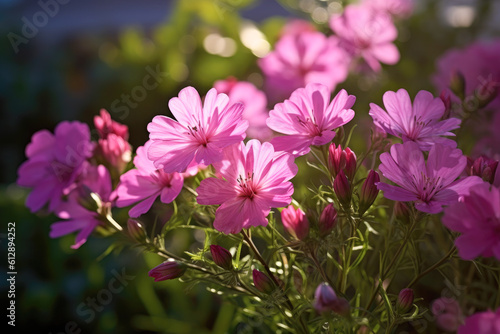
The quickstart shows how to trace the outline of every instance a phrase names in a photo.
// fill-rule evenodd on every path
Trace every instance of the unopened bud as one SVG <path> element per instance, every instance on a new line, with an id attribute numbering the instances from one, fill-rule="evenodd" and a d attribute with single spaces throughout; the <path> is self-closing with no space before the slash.
<path id="1" fill-rule="evenodd" d="M 475 93 L 476 98 L 477 96 L 478 102 L 478 108 L 484 108 L 492 101 L 496 98 L 498 94 L 498 90 L 499 82 L 495 81 L 490 74 L 490 77 L 481 81 L 480 85 L 476 88 Z"/>
<path id="2" fill-rule="evenodd" d="M 144 227 L 138 220 L 130 218 L 127 222 L 127 229 L 129 234 L 131 238 L 139 242 L 143 242 L 147 240 L 147 235 Z"/>
<path id="3" fill-rule="evenodd" d="M 253 273 L 253 281 L 256 288 L 261 292 L 267 294 L 269 294 L 273 292 L 275 288 L 275 285 L 271 279 L 267 275 L 260 271 L 256 269 L 254 269 L 252 275 Z"/>
<path id="4" fill-rule="evenodd" d="M 462 73 L 458 71 L 456 71 L 451 75 L 450 84 L 450 88 L 454 94 L 462 100 L 466 99 L 465 98 L 465 79 Z"/>
<path id="5" fill-rule="evenodd" d="M 217 245 L 210 245 L 210 250 L 214 263 L 218 265 L 220 267 L 227 270 L 231 270 L 233 269 L 232 260 L 232 256 L 230 252 L 228 250 L 221 246 Z"/>
<path id="6" fill-rule="evenodd" d="M 317 288 L 315 292 L 314 307 L 320 314 L 325 312 L 332 311 L 340 315 L 344 316 L 348 316 L 350 313 L 350 306 L 348 302 L 345 298 L 338 297 L 335 293 L 331 286 L 326 283 L 321 283 Z"/>
<path id="7" fill-rule="evenodd" d="M 85 185 L 80 185 L 78 188 L 78 202 L 81 206 L 90 211 L 95 212 L 99 209 L 102 205 L 101 199 L 99 195 L 91 190 L 90 188 Z"/>
<path id="8" fill-rule="evenodd" d="M 485 181 L 493 184 L 497 168 L 499 162 L 484 155 L 483 155 L 478 158 L 474 160 L 468 157 L 467 162 L 466 171 L 469 176 L 475 175 L 481 177 Z"/>
<path id="9" fill-rule="evenodd" d="M 372 205 L 378 195 L 379 191 L 376 185 L 380 180 L 378 173 L 371 169 L 368 175 L 361 188 L 360 196 L 359 213 L 361 215 Z"/>
<path id="10" fill-rule="evenodd" d="M 410 213 L 408 205 L 406 203 L 397 201 L 394 205 L 393 209 L 393 213 L 396 219 L 397 219 L 404 222 L 409 222 L 409 217 Z"/>
<path id="11" fill-rule="evenodd" d="M 404 288 L 406 289 L 401 290 L 398 296 L 396 303 L 396 308 L 399 313 L 403 314 L 408 312 L 411 308 L 413 304 L 414 298 L 414 294 L 413 290 L 409 288 Z"/>
<path id="12" fill-rule="evenodd" d="M 349 181 L 346 176 L 343 170 L 341 170 L 335 178 L 333 184 L 333 188 L 341 204 L 346 208 L 350 206 L 351 196 L 351 191 Z"/>
<path id="13" fill-rule="evenodd" d="M 355 154 L 348 146 L 345 150 L 346 157 L 345 172 L 345 173 L 349 180 L 353 180 L 356 171 L 356 167 L 357 159 Z"/>
<path id="14" fill-rule="evenodd" d="M 155 282 L 173 279 L 181 277 L 185 273 L 187 266 L 183 263 L 175 261 L 166 261 L 149 271 L 148 276 L 153 277 Z"/>
<path id="15" fill-rule="evenodd" d="M 321 236 L 324 236 L 330 233 L 335 226 L 337 222 L 336 220 L 337 218 L 337 212 L 332 203 L 329 203 L 323 210 L 320 217 L 319 222 L 319 231 Z"/>
<path id="16" fill-rule="evenodd" d="M 346 164 L 346 152 L 342 150 L 342 148 L 340 144 L 337 148 L 333 142 L 329 147 L 329 158 L 328 163 L 330 172 L 333 177 L 336 177 L 339 172 L 345 168 Z"/>
<path id="17" fill-rule="evenodd" d="M 283 225 L 288 233 L 296 238 L 296 239 L 303 240 L 308 236 L 309 230 L 309 222 L 304 212 L 299 208 L 295 209 L 292 204 L 282 210 L 281 215 Z"/>
<path id="18" fill-rule="evenodd" d="M 443 101 L 445 108 L 445 110 L 443 114 L 442 119 L 447 119 L 450 117 L 451 109 L 451 98 L 448 90 L 444 89 L 443 89 L 440 94 L 439 98 Z"/>

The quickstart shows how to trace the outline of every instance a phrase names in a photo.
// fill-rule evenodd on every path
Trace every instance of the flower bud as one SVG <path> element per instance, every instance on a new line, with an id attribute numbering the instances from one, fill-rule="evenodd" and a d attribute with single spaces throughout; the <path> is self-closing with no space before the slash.
<path id="1" fill-rule="evenodd" d="M 344 169 L 346 165 L 346 152 L 342 150 L 342 148 L 340 144 L 337 148 L 333 142 L 329 147 L 329 158 L 328 163 L 330 172 L 333 177 L 336 177 L 340 170 Z"/>
<path id="2" fill-rule="evenodd" d="M 462 73 L 458 71 L 456 71 L 451 75 L 450 84 L 450 88 L 454 94 L 462 100 L 466 99 L 465 98 L 465 79 Z"/>
<path id="3" fill-rule="evenodd" d="M 492 79 L 491 75 L 486 79 L 482 80 L 480 84 L 475 91 L 475 96 L 477 97 L 479 104 L 479 108 L 483 108 L 487 106 L 490 102 L 494 100 L 498 94 L 498 89 L 499 83 Z"/>
<path id="4" fill-rule="evenodd" d="M 351 149 L 347 147 L 345 150 L 346 157 L 345 172 L 345 173 L 349 180 L 353 180 L 356 170 L 357 159 L 355 154 Z"/>
<path id="5" fill-rule="evenodd" d="M 282 210 L 281 214 L 282 222 L 287 232 L 291 235 L 300 240 L 304 240 L 307 236 L 309 232 L 309 222 L 304 212 L 299 208 L 295 209 L 292 204 Z"/>
<path id="6" fill-rule="evenodd" d="M 99 139 L 98 143 L 95 149 L 94 154 L 97 160 L 108 166 L 115 168 L 120 175 L 125 169 L 127 165 L 131 160 L 131 155 L 132 153 L 130 144 L 120 136 L 110 133 L 106 139 Z"/>
<path id="7" fill-rule="evenodd" d="M 451 113 L 451 99 L 449 91 L 445 89 L 443 89 L 440 94 L 440 98 L 443 102 L 445 106 L 445 111 L 443 114 L 442 119 L 444 120 L 449 118 Z"/>
<path id="8" fill-rule="evenodd" d="M 173 279 L 181 277 L 186 271 L 187 267 L 184 263 L 173 261 L 168 260 L 149 271 L 148 276 L 153 277 L 155 282 Z"/>
<path id="9" fill-rule="evenodd" d="M 414 298 L 414 294 L 413 290 L 409 288 L 406 288 L 401 290 L 398 296 L 396 303 L 396 308 L 399 313 L 403 314 L 408 312 L 411 308 L 413 304 Z"/>
<path id="10" fill-rule="evenodd" d="M 253 273 L 253 281 L 256 288 L 261 292 L 267 294 L 269 294 L 273 292 L 275 288 L 275 284 L 273 282 L 267 275 L 260 271 L 256 269 L 254 269 L 252 275 Z"/>
<path id="11" fill-rule="evenodd" d="M 463 321 L 463 315 L 459 303 L 455 299 L 451 298 L 442 297 L 437 299 L 433 302 L 431 306 L 431 310 L 435 318 L 435 321 L 438 327 L 443 330 L 449 332 L 455 332 L 462 323 Z"/>
<path id="12" fill-rule="evenodd" d="M 399 220 L 405 222 L 409 222 L 409 217 L 410 213 L 408 205 L 406 203 L 397 201 L 394 205 L 393 210 L 394 217 Z"/>
<path id="13" fill-rule="evenodd" d="M 147 239 L 147 235 L 143 225 L 137 220 L 135 219 L 130 218 L 127 222 L 127 229 L 129 234 L 131 238 L 139 242 L 143 242 Z"/>
<path id="14" fill-rule="evenodd" d="M 100 116 L 94 116 L 94 123 L 95 127 L 99 134 L 102 139 L 106 139 L 109 134 L 114 134 L 126 140 L 128 139 L 128 127 L 125 125 L 112 120 L 110 114 L 104 109 L 100 109 Z"/>
<path id="15" fill-rule="evenodd" d="M 466 171 L 469 176 L 473 175 L 481 177 L 485 181 L 493 184 L 495 175 L 499 162 L 488 157 L 483 155 L 478 158 L 474 160 L 468 157 L 467 160 L 467 164 Z"/>
<path id="16" fill-rule="evenodd" d="M 350 206 L 351 196 L 351 191 L 349 181 L 346 176 L 343 170 L 341 170 L 335 178 L 333 184 L 333 188 L 339 200 L 344 207 L 348 207 Z"/>
<path id="17" fill-rule="evenodd" d="M 321 283 L 317 288 L 315 292 L 314 307 L 320 314 L 325 312 L 332 311 L 343 316 L 347 316 L 350 312 L 350 307 L 348 301 L 344 298 L 338 298 L 333 289 L 326 283 Z"/>
<path id="18" fill-rule="evenodd" d="M 372 205 L 376 198 L 379 192 L 376 183 L 380 182 L 380 178 L 377 172 L 371 169 L 368 175 L 361 188 L 360 196 L 359 213 L 361 215 Z"/>
<path id="19" fill-rule="evenodd" d="M 334 228 L 336 224 L 337 212 L 334 207 L 332 203 L 329 203 L 323 210 L 320 217 L 319 222 L 319 231 L 321 236 L 324 236 L 330 233 L 333 228 Z"/>
<path id="20" fill-rule="evenodd" d="M 232 260 L 232 256 L 230 252 L 226 249 L 225 248 L 218 245 L 210 245 L 210 251 L 214 262 L 220 267 L 227 270 L 231 270 L 233 269 Z"/>
<path id="21" fill-rule="evenodd" d="M 99 195 L 91 190 L 90 188 L 83 184 L 78 187 L 78 203 L 84 208 L 95 213 L 102 205 L 101 199 Z"/>

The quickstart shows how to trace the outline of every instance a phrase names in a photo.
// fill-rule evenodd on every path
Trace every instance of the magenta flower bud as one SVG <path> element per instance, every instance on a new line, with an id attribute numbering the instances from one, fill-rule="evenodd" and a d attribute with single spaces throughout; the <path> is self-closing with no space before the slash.
<path id="1" fill-rule="evenodd" d="M 96 159 L 106 165 L 114 168 L 121 174 L 125 169 L 127 165 L 131 160 L 131 155 L 132 153 L 130 144 L 126 140 L 119 136 L 112 133 L 107 135 L 107 139 L 99 139 L 99 140 L 94 152 Z"/>
<path id="2" fill-rule="evenodd" d="M 397 219 L 404 222 L 408 222 L 410 213 L 408 205 L 406 203 L 397 201 L 394 205 L 393 209 L 393 213 L 396 219 Z"/>
<path id="3" fill-rule="evenodd" d="M 356 165 L 357 161 L 355 153 L 349 148 L 347 147 L 344 152 L 345 152 L 346 156 L 345 173 L 349 180 L 353 180 L 356 170 Z"/>
<path id="4" fill-rule="evenodd" d="M 347 159 L 345 150 L 344 152 L 340 144 L 337 148 L 333 142 L 329 147 L 329 158 L 328 163 L 330 172 L 333 177 L 337 177 L 336 176 L 340 171 L 341 170 L 345 168 L 346 164 L 346 159 Z"/>
<path id="5" fill-rule="evenodd" d="M 283 225 L 288 233 L 297 239 L 304 240 L 308 236 L 309 230 L 309 222 L 304 212 L 299 208 L 295 209 L 292 204 L 282 210 L 281 215 Z"/>
<path id="6" fill-rule="evenodd" d="M 379 191 L 376 185 L 380 180 L 378 173 L 371 169 L 368 175 L 361 188 L 360 196 L 359 213 L 361 215 L 372 205 L 378 195 Z"/>
<path id="7" fill-rule="evenodd" d="M 187 267 L 184 263 L 173 261 L 168 260 L 149 271 L 148 276 L 153 277 L 155 282 L 173 279 L 181 277 L 186 271 Z"/>
<path id="8" fill-rule="evenodd" d="M 225 248 L 218 245 L 210 245 L 210 251 L 214 262 L 220 267 L 227 270 L 231 270 L 233 269 L 232 260 L 232 256 L 230 252 L 226 249 Z"/>
<path id="9" fill-rule="evenodd" d="M 319 222 L 319 231 L 321 236 L 324 236 L 330 233 L 333 228 L 334 228 L 336 224 L 337 212 L 332 203 L 329 203 L 323 210 L 320 217 Z"/>
<path id="10" fill-rule="evenodd" d="M 495 175 L 499 162 L 488 157 L 483 155 L 478 158 L 474 160 L 468 157 L 467 158 L 467 162 L 466 171 L 469 176 L 473 176 L 473 175 L 481 177 L 485 181 L 493 184 Z"/>
<path id="11" fill-rule="evenodd" d="M 128 139 L 128 126 L 124 125 L 112 120 L 110 114 L 104 109 L 100 109 L 100 116 L 94 116 L 94 124 L 99 134 L 102 139 L 106 139 L 109 134 L 114 134 L 126 140 Z"/>
<path id="12" fill-rule="evenodd" d="M 322 313 L 332 311 L 339 314 L 346 317 L 349 313 L 350 307 L 348 302 L 346 299 L 337 297 L 337 296 L 331 286 L 326 283 L 321 283 L 317 288 L 315 292 L 314 307 L 318 313 Z"/>
<path id="13" fill-rule="evenodd" d="M 127 229 L 129 234 L 131 238 L 139 242 L 143 242 L 147 239 L 147 235 L 144 227 L 138 220 L 130 218 L 127 222 Z"/>
<path id="14" fill-rule="evenodd" d="M 409 288 L 406 288 L 401 290 L 398 296 L 396 303 L 396 308 L 399 313 L 404 314 L 402 313 L 407 313 L 411 308 L 413 304 L 414 298 L 414 294 L 413 290 Z"/>
<path id="15" fill-rule="evenodd" d="M 462 100 L 465 99 L 465 79 L 462 73 L 458 71 L 456 71 L 451 74 L 450 83 L 450 88 L 454 94 Z"/>
<path id="16" fill-rule="evenodd" d="M 335 178 L 333 184 L 333 188 L 339 200 L 344 207 L 348 207 L 350 206 L 351 196 L 351 191 L 349 181 L 346 176 L 343 170 L 341 170 Z"/>
<path id="17" fill-rule="evenodd" d="M 83 184 L 78 187 L 78 203 L 84 208 L 90 211 L 95 212 L 102 206 L 102 202 L 100 197 L 97 193 L 93 192 L 90 188 Z"/>
<path id="18" fill-rule="evenodd" d="M 481 81 L 480 85 L 476 88 L 475 92 L 475 96 L 477 97 L 479 104 L 479 108 L 483 108 L 487 106 L 491 101 L 495 99 L 498 94 L 498 89 L 499 83 L 492 78 L 491 73 L 489 77 Z"/>
<path id="19" fill-rule="evenodd" d="M 267 294 L 269 294 L 273 292 L 275 288 L 275 285 L 271 279 L 267 275 L 260 271 L 256 269 L 254 269 L 252 275 L 253 273 L 253 281 L 256 288 L 261 292 Z"/>
<path id="20" fill-rule="evenodd" d="M 445 110 L 442 117 L 443 120 L 446 119 L 450 118 L 451 110 L 451 97 L 449 91 L 445 89 L 443 89 L 440 94 L 440 98 L 443 102 L 445 106 Z"/>

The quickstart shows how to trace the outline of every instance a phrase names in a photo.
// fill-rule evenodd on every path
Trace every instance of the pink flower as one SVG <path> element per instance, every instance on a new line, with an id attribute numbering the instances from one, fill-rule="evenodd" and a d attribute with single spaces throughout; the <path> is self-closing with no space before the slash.
<path id="1" fill-rule="evenodd" d="M 270 139 L 272 132 L 266 125 L 266 119 L 268 118 L 267 105 L 267 99 L 264 93 L 256 88 L 251 82 L 238 81 L 232 77 L 228 79 L 215 82 L 214 87 L 219 93 L 228 94 L 230 103 L 242 103 L 245 108 L 242 117 L 249 122 L 249 126 L 246 132 L 249 137 L 264 141 Z"/>
<path id="2" fill-rule="evenodd" d="M 26 155 L 29 159 L 18 168 L 18 185 L 25 187 L 33 188 L 26 201 L 26 206 L 33 212 L 40 210 L 45 204 L 49 203 L 49 211 L 53 211 L 61 202 L 61 197 L 68 194 L 75 185 L 78 177 L 88 164 L 86 160 L 91 157 L 93 146 L 90 140 L 90 132 L 87 125 L 79 122 L 65 122 L 58 124 L 53 134 L 46 130 L 42 130 L 35 133 L 26 148 Z"/>
<path id="3" fill-rule="evenodd" d="M 317 31 L 317 30 L 313 23 L 310 22 L 305 20 L 299 19 L 291 19 L 282 27 L 281 31 L 281 35 L 287 35 L 300 34 L 306 31 L 309 32 L 313 32 Z"/>
<path id="4" fill-rule="evenodd" d="M 454 242 L 459 252 L 459 256 L 466 260 L 471 260 L 479 256 L 489 257 L 494 256 L 500 260 L 500 189 L 499 189 L 484 182 L 470 188 L 470 193 L 464 196 L 463 200 L 453 204 L 445 209 L 445 213 L 442 219 L 444 225 L 454 231 L 462 233 Z"/>
<path id="5" fill-rule="evenodd" d="M 304 240 L 308 236 L 309 232 L 309 222 L 304 212 L 299 208 L 295 209 L 293 205 L 291 205 L 281 211 L 281 216 L 283 225 L 288 233 L 294 237 L 299 240 Z"/>
<path id="6" fill-rule="evenodd" d="M 118 207 L 125 207 L 137 203 L 129 212 L 130 217 L 136 218 L 145 213 L 149 210 L 159 195 L 162 203 L 170 203 L 178 196 L 182 189 L 183 185 L 183 176 L 179 173 L 166 173 L 162 170 L 155 167 L 152 161 L 148 159 L 147 154 L 148 150 L 152 143 L 149 140 L 145 145 L 138 148 L 134 161 L 136 168 L 127 172 L 120 177 L 120 182 L 116 191 L 118 198 L 116 203 Z"/>
<path id="7" fill-rule="evenodd" d="M 390 185 L 382 182 L 377 184 L 378 189 L 383 191 L 386 198 L 397 201 L 415 201 L 415 206 L 417 210 L 433 214 L 443 210 L 442 206 L 457 202 L 460 196 L 468 195 L 470 186 L 484 182 L 478 177 L 470 176 L 454 181 L 462 173 L 466 163 L 466 158 L 459 149 L 454 149 L 448 146 L 436 144 L 430 150 L 426 164 L 423 153 L 415 142 L 407 142 L 403 144 L 394 144 L 389 152 L 381 154 L 380 159 L 382 163 L 379 167 L 384 176 L 399 186 Z"/>
<path id="8" fill-rule="evenodd" d="M 266 84 L 267 90 L 271 92 L 274 101 L 278 101 L 283 99 L 290 95 L 295 89 L 303 87 L 307 84 L 319 82 L 325 85 L 329 91 L 332 91 L 338 83 L 342 82 L 346 79 L 348 72 L 348 60 L 344 50 L 338 46 L 338 41 L 334 38 L 330 38 L 319 32 L 305 31 L 301 33 L 295 33 L 282 36 L 275 46 L 275 50 L 263 58 L 259 59 L 258 63 L 266 78 Z"/>
<path id="9" fill-rule="evenodd" d="M 330 103 L 330 92 L 327 87 L 321 84 L 309 84 L 304 88 L 300 88 L 293 92 L 289 100 L 276 104 L 267 121 L 267 124 L 271 129 L 287 135 L 273 138 L 272 143 L 277 151 L 285 151 L 297 156 L 307 154 L 310 150 L 310 145 L 315 145 L 320 146 L 328 143 L 334 138 L 335 134 L 333 130 L 349 122 L 354 116 L 354 112 L 351 108 L 355 101 L 355 96 L 349 95 L 345 90 L 341 90 Z"/>
<path id="10" fill-rule="evenodd" d="M 465 319 L 465 324 L 459 327 L 457 334 L 468 334 L 472 333 L 477 334 L 500 334 L 500 307 L 494 312 L 490 310 L 484 312 L 480 312 L 473 315 Z"/>
<path id="11" fill-rule="evenodd" d="M 365 0 L 361 3 L 364 5 L 369 6 L 375 10 L 381 11 L 383 13 L 389 14 L 395 16 L 395 17 L 406 18 L 412 14 L 414 5 L 412 0 Z"/>
<path id="12" fill-rule="evenodd" d="M 94 116 L 94 124 L 99 134 L 102 139 L 106 139 L 109 134 L 113 134 L 122 138 L 126 141 L 128 138 L 128 126 L 124 125 L 112 120 L 110 114 L 104 109 L 100 109 L 100 116 Z"/>
<path id="13" fill-rule="evenodd" d="M 440 120 L 445 111 L 445 106 L 443 102 L 440 98 L 434 98 L 431 93 L 425 91 L 421 91 L 416 95 L 413 106 L 409 95 L 407 91 L 400 88 L 397 92 L 389 91 L 384 94 L 383 101 L 387 112 L 375 104 L 371 103 L 369 113 L 377 127 L 387 133 L 402 139 L 403 142 L 412 141 L 416 142 L 422 150 L 428 151 L 435 143 L 439 143 L 456 148 L 456 143 L 450 139 L 440 137 L 442 136 L 455 136 L 450 131 L 459 127 L 461 120 L 455 118 L 451 118 L 444 120 Z"/>
<path id="14" fill-rule="evenodd" d="M 436 325 L 443 330 L 450 332 L 455 332 L 463 321 L 463 315 L 459 303 L 455 299 L 442 297 L 437 299 L 432 303 L 431 308 L 432 312 L 435 317 Z"/>
<path id="15" fill-rule="evenodd" d="M 122 173 L 131 159 L 131 146 L 126 140 L 119 136 L 113 133 L 108 134 L 106 139 L 99 139 L 97 145 L 95 149 L 94 154 L 98 161 L 108 166 L 116 169 L 118 173 Z"/>
<path id="16" fill-rule="evenodd" d="M 272 208 L 281 207 L 290 204 L 294 186 L 289 181 L 298 172 L 297 167 L 293 162 L 293 157 L 282 152 L 276 153 L 271 143 L 261 143 L 257 140 L 250 140 L 246 145 L 242 143 L 225 149 L 225 159 L 220 163 L 214 165 L 221 178 L 208 178 L 203 180 L 197 190 L 198 194 L 197 203 L 204 205 L 221 205 L 217 210 L 215 215 L 214 228 L 226 234 L 240 232 L 242 228 L 248 228 L 252 226 L 267 226 L 268 222 L 266 218 Z"/>
<path id="17" fill-rule="evenodd" d="M 494 84 L 490 88 L 498 90 L 500 87 L 500 64 L 497 57 L 500 53 L 500 39 L 490 41 L 481 41 L 475 42 L 462 49 L 453 49 L 448 51 L 436 61 L 437 73 L 434 75 L 433 80 L 438 90 L 448 89 L 452 77 L 458 72 L 463 75 L 465 82 L 465 95 L 474 95 L 475 90 L 489 81 Z M 500 94 L 495 99 L 490 105 L 492 109 L 500 107 Z M 455 102 L 460 101 L 455 95 L 451 95 Z"/>
<path id="18" fill-rule="evenodd" d="M 157 169 L 162 169 L 167 173 L 184 172 L 193 159 L 199 164 L 209 165 L 222 159 L 222 149 L 245 139 L 245 133 L 249 122 L 242 120 L 243 105 L 239 104 L 229 104 L 229 98 L 224 94 L 217 94 L 216 90 L 212 89 L 207 93 L 203 106 L 198 92 L 192 87 L 186 87 L 179 92 L 179 97 L 172 98 L 169 102 L 169 109 L 178 121 L 164 116 L 156 116 L 148 126 L 152 143 L 148 150 L 148 158 L 153 161 Z"/>
<path id="19" fill-rule="evenodd" d="M 68 201 L 64 202 L 56 208 L 55 212 L 58 217 L 67 220 L 55 222 L 51 226 L 50 237 L 55 238 L 75 232 L 79 231 L 76 237 L 75 244 L 70 247 L 76 249 L 86 242 L 87 238 L 97 226 L 103 223 L 101 215 L 105 215 L 111 209 L 113 198 L 111 179 L 108 170 L 102 165 L 97 166 L 92 166 L 87 169 L 83 178 L 82 178 L 80 186 L 88 187 L 91 191 L 99 196 L 97 202 L 94 202 L 97 209 L 96 211 L 91 211 L 83 207 L 80 203 L 88 199 L 82 198 L 78 189 L 73 190 L 68 196 Z"/>
<path id="20" fill-rule="evenodd" d="M 369 6 L 363 5 L 347 5 L 342 15 L 333 15 L 330 19 L 330 26 L 340 40 L 340 46 L 344 48 L 352 57 L 358 57 L 363 58 L 368 66 L 374 71 L 380 71 L 381 67 L 379 62 L 391 65 L 397 63 L 400 57 L 399 52 L 395 45 L 392 42 L 397 38 L 397 30 L 389 16 Z"/>

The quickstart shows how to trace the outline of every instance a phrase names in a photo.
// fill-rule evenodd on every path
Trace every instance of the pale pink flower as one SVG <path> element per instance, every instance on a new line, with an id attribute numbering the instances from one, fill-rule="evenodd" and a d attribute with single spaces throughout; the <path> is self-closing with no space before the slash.
<path id="1" fill-rule="evenodd" d="M 433 301 L 431 308 L 432 312 L 435 317 L 435 322 L 439 328 L 445 331 L 451 332 L 455 332 L 459 326 L 463 323 L 463 314 L 460 307 L 458 301 L 452 298 L 441 297 Z"/>
<path id="2" fill-rule="evenodd" d="M 26 155 L 28 159 L 19 167 L 17 184 L 24 187 L 33 188 L 26 200 L 26 206 L 33 212 L 40 210 L 47 202 L 49 211 L 53 211 L 61 202 L 62 196 L 68 194 L 74 187 L 79 175 L 88 165 L 87 159 L 92 156 L 93 145 L 90 141 L 90 132 L 87 125 L 79 122 L 69 122 L 65 121 L 57 125 L 53 134 L 46 130 L 42 130 L 35 133 L 26 148 Z"/>
<path id="3" fill-rule="evenodd" d="M 465 319 L 465 324 L 464 324 L 458 328 L 458 334 L 500 334 L 500 307 L 494 312 L 490 310 L 483 312 L 479 312 Z"/>
<path id="4" fill-rule="evenodd" d="M 271 144 L 266 142 L 262 144 L 257 140 L 250 140 L 246 145 L 242 143 L 225 149 L 225 159 L 221 162 L 214 165 L 221 178 L 208 178 L 203 180 L 197 190 L 198 194 L 197 203 L 204 205 L 221 205 L 217 210 L 215 215 L 214 228 L 224 233 L 238 233 L 243 229 L 252 226 L 267 226 L 268 222 L 266 218 L 272 208 L 283 207 L 290 204 L 294 186 L 288 181 L 295 176 L 298 170 L 291 155 L 280 152 L 276 152 Z"/>
<path id="5" fill-rule="evenodd" d="M 183 177 L 179 172 L 167 173 L 162 170 L 155 167 L 152 161 L 147 158 L 147 151 L 151 145 L 151 141 L 147 141 L 145 145 L 138 148 L 137 153 L 134 159 L 134 164 L 136 168 L 127 172 L 120 177 L 120 182 L 116 191 L 118 198 L 115 204 L 119 207 L 125 207 L 133 204 L 137 204 L 129 211 L 129 216 L 135 218 L 149 211 L 155 200 L 159 196 L 162 203 L 170 203 L 178 196 L 182 189 L 183 185 Z"/>
<path id="6" fill-rule="evenodd" d="M 256 88 L 252 83 L 243 81 L 238 81 L 232 77 L 226 80 L 221 80 L 214 83 L 214 88 L 220 93 L 228 94 L 230 103 L 241 103 L 244 105 L 244 109 L 242 117 L 249 122 L 249 126 L 246 132 L 248 137 L 264 141 L 269 140 L 272 135 L 272 131 L 266 126 L 266 119 L 268 118 L 267 105 L 267 99 L 264 93 Z"/>
<path id="7" fill-rule="evenodd" d="M 128 140 L 128 127 L 125 125 L 112 120 L 110 114 L 104 109 L 100 109 L 100 116 L 94 116 L 94 124 L 99 134 L 102 139 L 106 139 L 110 133 L 118 136 L 124 139 L 125 141 Z"/>
<path id="8" fill-rule="evenodd" d="M 461 120 L 456 118 L 441 119 L 445 111 L 445 106 L 443 102 L 440 98 L 434 98 L 431 93 L 422 90 L 416 95 L 413 105 L 408 92 L 404 89 L 399 89 L 397 92 L 389 91 L 383 95 L 383 101 L 387 112 L 377 105 L 373 103 L 370 104 L 370 110 L 369 114 L 373 119 L 375 125 L 381 130 L 387 133 L 402 139 L 404 142 L 411 141 L 416 142 L 421 150 L 428 151 L 434 144 L 439 143 L 452 147 L 456 147 L 456 142 L 443 136 L 455 136 L 450 131 L 460 126 Z"/>
<path id="9" fill-rule="evenodd" d="M 179 97 L 172 98 L 169 102 L 169 108 L 177 121 L 165 116 L 156 116 L 148 126 L 152 143 L 148 150 L 148 158 L 153 161 L 156 169 L 162 169 L 167 173 L 184 172 L 193 159 L 199 164 L 209 165 L 222 159 L 222 149 L 245 139 L 245 132 L 248 126 L 248 122 L 242 119 L 243 106 L 239 104 L 229 104 L 229 98 L 224 94 L 217 94 L 216 90 L 212 89 L 207 93 L 203 105 L 197 91 L 192 87 L 186 87 L 179 92 Z"/>
<path id="10" fill-rule="evenodd" d="M 103 165 L 89 167 L 86 171 L 78 187 L 86 187 L 99 196 L 99 205 L 101 206 L 99 210 L 91 211 L 80 204 L 82 200 L 86 201 L 90 199 L 82 198 L 78 189 L 74 189 L 68 196 L 68 200 L 64 202 L 56 208 L 55 212 L 58 217 L 66 220 L 56 222 L 51 225 L 50 237 L 55 238 L 79 231 L 76 237 L 75 244 L 70 247 L 76 249 L 86 242 L 88 237 L 97 226 L 104 223 L 102 215 L 111 209 L 112 204 L 114 197 L 112 190 L 111 178 L 108 171 Z M 98 204 L 97 201 L 95 204 L 97 209 Z"/>
<path id="11" fill-rule="evenodd" d="M 500 63 L 498 59 L 500 52 L 500 39 L 488 41 L 479 41 L 471 44 L 462 49 L 452 49 L 448 51 L 438 59 L 436 65 L 437 71 L 433 78 L 434 83 L 438 90 L 449 90 L 451 78 L 458 72 L 463 75 L 465 82 L 465 93 L 467 96 L 474 95 L 475 90 L 484 85 L 489 81 L 491 89 L 498 91 L 500 88 Z M 489 105 L 493 109 L 500 107 L 500 93 Z M 452 95 L 453 101 L 457 102 L 460 100 L 454 95 Z"/>
<path id="12" fill-rule="evenodd" d="M 305 31 L 301 33 L 295 33 L 282 36 L 276 44 L 273 52 L 269 53 L 266 57 L 259 59 L 258 63 L 264 74 L 266 79 L 266 89 L 271 95 L 272 101 L 279 101 L 289 96 L 295 89 L 303 87 L 310 83 L 314 83 L 318 82 L 324 84 L 330 92 L 334 90 L 336 85 L 346 79 L 348 72 L 348 57 L 344 50 L 338 46 L 338 40 L 334 38 L 328 37 L 320 32 Z"/>
<path id="13" fill-rule="evenodd" d="M 276 137 L 272 139 L 272 143 L 277 151 L 285 151 L 297 156 L 307 154 L 310 150 L 311 145 L 319 146 L 329 143 L 335 136 L 335 129 L 349 122 L 354 116 L 354 112 L 351 108 L 355 101 L 355 96 L 349 95 L 345 90 L 341 90 L 330 103 L 330 91 L 325 85 L 312 83 L 314 84 L 309 84 L 304 88 L 300 88 L 293 92 L 290 98 L 282 103 L 276 104 L 267 121 L 267 125 L 274 131 L 285 134 L 285 136 Z"/>
<path id="14" fill-rule="evenodd" d="M 422 152 L 416 143 L 410 141 L 403 144 L 394 144 L 389 152 L 380 155 L 381 164 L 379 168 L 385 177 L 397 184 L 398 186 L 391 185 L 381 182 L 377 184 L 378 189 L 383 191 L 385 197 L 392 200 L 405 202 L 414 201 L 417 210 L 433 214 L 441 212 L 444 205 L 449 205 L 458 201 L 460 196 L 468 195 L 470 187 L 483 182 L 478 176 L 471 176 L 456 180 L 463 171 L 466 164 L 466 158 L 459 149 L 455 149 L 441 144 L 435 144 L 431 149 L 426 163 Z"/>
<path id="15" fill-rule="evenodd" d="M 489 257 L 494 256 L 500 260 L 500 190 L 486 182 L 482 183 L 470 188 L 470 193 L 464 196 L 462 200 L 449 206 L 445 211 L 442 221 L 445 226 L 454 231 L 462 233 L 455 241 L 455 244 L 459 252 L 459 256 L 466 260 L 472 260 L 479 256 Z"/>
<path id="16" fill-rule="evenodd" d="M 362 3 L 363 5 L 372 7 L 375 10 L 381 11 L 382 13 L 386 13 L 392 15 L 396 17 L 405 18 L 409 17 L 412 13 L 414 8 L 414 4 L 412 0 L 364 0 Z"/>
<path id="17" fill-rule="evenodd" d="M 347 5 L 342 14 L 334 15 L 329 19 L 330 26 L 340 41 L 340 46 L 346 50 L 353 58 L 362 58 L 371 69 L 377 72 L 381 70 L 381 66 L 379 62 L 392 65 L 398 62 L 400 57 L 399 52 L 393 42 L 397 36 L 397 30 L 393 23 L 388 15 L 365 5 Z"/>

